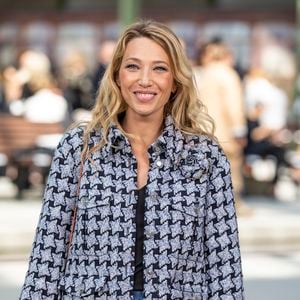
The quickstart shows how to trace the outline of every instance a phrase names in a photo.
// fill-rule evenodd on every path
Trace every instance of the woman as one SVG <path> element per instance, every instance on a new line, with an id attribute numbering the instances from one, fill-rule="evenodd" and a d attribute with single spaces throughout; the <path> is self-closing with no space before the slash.
<path id="1" fill-rule="evenodd" d="M 87 126 L 76 128 L 66 133 L 59 145 L 54 158 L 45 193 L 45 199 L 21 299 L 243 299 L 243 289 L 236 219 L 232 193 L 229 165 L 221 149 L 212 137 L 212 122 L 197 99 L 191 71 L 179 40 L 164 24 L 146 21 L 134 24 L 127 29 L 120 38 L 111 63 L 104 76 L 92 119 Z"/>

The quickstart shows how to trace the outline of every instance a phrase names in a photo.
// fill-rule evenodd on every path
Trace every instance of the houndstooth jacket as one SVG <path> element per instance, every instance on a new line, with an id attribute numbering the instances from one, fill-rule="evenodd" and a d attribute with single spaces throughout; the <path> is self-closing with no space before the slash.
<path id="1" fill-rule="evenodd" d="M 137 181 L 137 163 L 128 141 L 116 126 L 111 126 L 108 138 L 108 143 L 92 155 L 92 160 L 85 160 L 80 184 L 80 193 L 77 192 L 82 144 L 82 128 L 76 128 L 66 133 L 60 143 L 54 156 L 44 196 L 44 201 L 28 269 L 20 300 L 61 299 L 122 299 L 130 300 L 133 287 L 135 237 L 135 216 Z M 144 299 L 212 299 L 217 300 L 244 299 L 237 225 L 233 198 L 229 164 L 218 144 L 205 136 L 185 136 L 176 128 L 170 116 L 166 118 L 164 131 L 154 144 L 148 149 L 150 164 L 145 202 L 144 255 Z M 73 237 L 69 251 L 67 246 L 70 240 L 72 212 L 77 205 L 77 215 Z M 100 133 L 94 132 L 90 140 L 91 146 L 99 141 Z"/>

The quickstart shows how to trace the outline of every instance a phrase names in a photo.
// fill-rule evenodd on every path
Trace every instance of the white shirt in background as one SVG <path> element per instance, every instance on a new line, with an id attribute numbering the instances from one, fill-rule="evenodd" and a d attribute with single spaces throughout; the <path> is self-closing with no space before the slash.
<path id="1" fill-rule="evenodd" d="M 61 96 L 56 94 L 50 90 L 46 89 L 42 89 L 34 94 L 34 95 L 26 99 L 24 103 L 24 117 L 28 120 L 32 122 L 41 123 L 53 123 L 62 122 L 65 120 L 67 113 L 67 102 L 65 98 Z"/>
<path id="2" fill-rule="evenodd" d="M 288 105 L 288 98 L 286 94 L 283 90 L 271 83 L 267 79 L 261 78 L 257 78 L 253 79 L 248 79 L 245 84 L 245 95 L 246 107 L 248 111 L 255 107 L 256 104 L 262 104 L 264 108 L 259 120 L 261 125 L 268 128 L 276 130 L 281 129 L 286 126 L 287 121 Z"/>

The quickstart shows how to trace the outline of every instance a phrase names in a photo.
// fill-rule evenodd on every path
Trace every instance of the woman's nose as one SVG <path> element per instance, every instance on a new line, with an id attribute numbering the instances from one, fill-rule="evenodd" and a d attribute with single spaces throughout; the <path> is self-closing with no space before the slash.
<path id="1" fill-rule="evenodd" d="M 139 80 L 139 84 L 144 87 L 145 86 L 151 86 L 152 82 L 151 74 L 150 73 L 148 70 L 143 70 L 145 71 L 141 72 Z"/>

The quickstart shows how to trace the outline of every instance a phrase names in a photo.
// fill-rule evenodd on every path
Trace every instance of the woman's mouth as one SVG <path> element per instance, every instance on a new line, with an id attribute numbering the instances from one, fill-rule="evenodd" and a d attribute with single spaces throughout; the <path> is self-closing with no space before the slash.
<path id="1" fill-rule="evenodd" d="M 134 92 L 134 93 L 138 100 L 143 101 L 149 101 L 153 99 L 156 95 L 156 93 L 152 92 Z"/>

